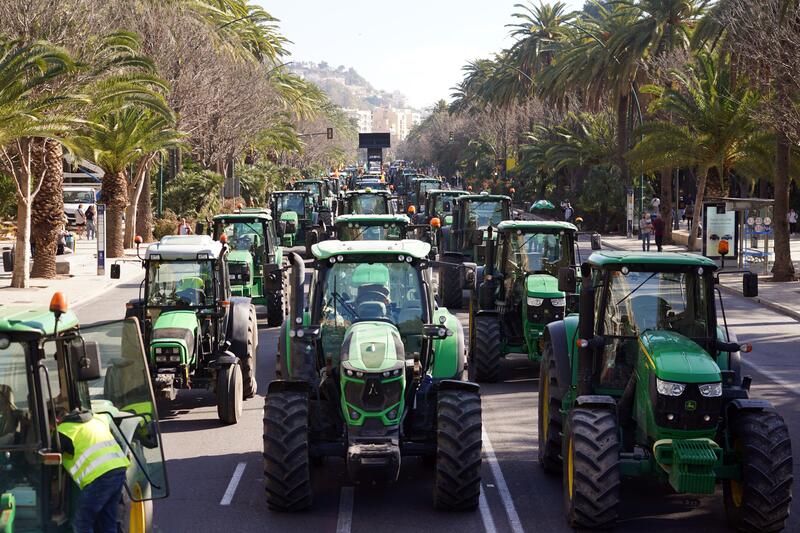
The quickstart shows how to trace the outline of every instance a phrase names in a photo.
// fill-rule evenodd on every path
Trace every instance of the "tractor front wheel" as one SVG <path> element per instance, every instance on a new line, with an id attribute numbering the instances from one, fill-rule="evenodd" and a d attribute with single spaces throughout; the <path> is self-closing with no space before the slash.
<path id="1" fill-rule="evenodd" d="M 793 461 L 789 431 L 782 417 L 774 411 L 743 412 L 734 418 L 731 430 L 732 442 L 740 462 L 742 475 L 740 480 L 726 480 L 723 484 L 724 505 L 728 521 L 732 528 L 748 532 L 769 532 L 780 531 L 785 528 L 790 509 L 793 478 Z"/>
<path id="2" fill-rule="evenodd" d="M 241 371 L 243 383 L 243 398 L 248 399 L 254 397 L 257 389 L 256 374 L 256 362 L 257 354 L 258 334 L 257 317 L 255 307 L 251 305 L 248 319 L 246 349 L 244 356 L 240 359 L 241 363 Z"/>
<path id="3" fill-rule="evenodd" d="M 308 427 L 309 411 L 308 394 L 291 391 L 268 392 L 265 401 L 263 424 L 263 443 L 264 475 L 266 483 L 266 497 L 268 505 L 273 510 L 289 512 L 304 510 L 311 506 L 313 499 Z"/>
<path id="4" fill-rule="evenodd" d="M 540 378 L 538 400 L 538 433 L 539 437 L 538 456 L 539 463 L 546 473 L 560 474 L 562 470 L 561 445 L 562 439 L 562 425 L 561 406 L 563 393 L 558 378 L 557 360 L 554 356 L 552 341 L 547 341 L 544 347 L 540 364 L 539 374 Z"/>
<path id="5" fill-rule="evenodd" d="M 226 364 L 218 370 L 217 377 L 217 390 L 216 388 L 218 416 L 221 422 L 225 424 L 236 424 L 241 416 L 242 412 L 243 396 L 243 381 L 241 368 L 239 364 Z"/>
<path id="6" fill-rule="evenodd" d="M 125 489 L 122 490 L 117 517 L 117 528 L 120 533 L 153 533 L 153 500 L 142 500 L 143 492 L 138 482 L 131 487 L 134 496 L 141 501 L 133 501 Z"/>
<path id="7" fill-rule="evenodd" d="M 481 403 L 479 393 L 462 390 L 443 390 L 438 393 L 436 441 L 437 446 L 434 488 L 434 505 L 437 509 L 450 510 L 472 510 L 478 506 L 480 491 L 480 477 L 482 442 Z"/>
<path id="8" fill-rule="evenodd" d="M 443 307 L 454 310 L 462 308 L 462 300 L 463 290 L 461 271 L 457 263 L 452 267 L 440 267 L 439 272 L 439 294 Z"/>
<path id="9" fill-rule="evenodd" d="M 562 483 L 566 517 L 570 527 L 580 529 L 607 529 L 613 527 L 618 515 L 620 478 L 619 467 L 619 442 L 617 422 L 614 411 L 604 408 L 585 407 L 587 408 L 575 408 L 570 412 L 567 431 L 562 454 L 564 473 Z"/>
<path id="10" fill-rule="evenodd" d="M 475 345 L 471 347 L 471 355 L 470 368 L 478 382 L 495 382 L 499 379 L 502 342 L 500 324 L 497 315 L 480 315 L 475 317 Z"/>

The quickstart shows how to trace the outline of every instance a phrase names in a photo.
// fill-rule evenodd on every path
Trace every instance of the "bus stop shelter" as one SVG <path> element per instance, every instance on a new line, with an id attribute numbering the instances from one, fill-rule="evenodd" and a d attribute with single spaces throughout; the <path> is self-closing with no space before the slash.
<path id="1" fill-rule="evenodd" d="M 703 255 L 716 260 L 721 260 L 716 244 L 721 239 L 731 240 L 733 250 L 724 259 L 735 260 L 738 267 L 743 268 L 763 264 L 764 273 L 768 275 L 771 253 L 770 242 L 773 232 L 773 213 L 774 199 L 718 197 L 704 200 L 703 216 Z"/>

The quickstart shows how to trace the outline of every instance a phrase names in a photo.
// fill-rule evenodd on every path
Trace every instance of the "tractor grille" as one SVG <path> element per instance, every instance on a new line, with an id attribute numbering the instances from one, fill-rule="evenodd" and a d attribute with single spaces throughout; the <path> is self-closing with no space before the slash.
<path id="1" fill-rule="evenodd" d="M 692 430 L 713 429 L 717 425 L 722 406 L 722 397 L 708 398 L 701 395 L 697 384 L 687 384 L 683 393 L 679 396 L 667 396 L 659 394 L 656 389 L 655 376 L 651 374 L 650 379 L 650 393 L 654 401 L 654 413 L 656 424 L 660 427 L 679 430 Z M 669 415 L 673 415 L 671 421 Z"/>
<path id="2" fill-rule="evenodd" d="M 403 393 L 402 382 L 400 379 L 384 382 L 379 374 L 366 374 L 363 382 L 347 381 L 345 388 L 345 399 L 347 403 L 365 410 L 373 412 L 380 412 L 400 402 Z"/>
<path id="3" fill-rule="evenodd" d="M 231 285 L 247 285 L 250 281 L 250 268 L 247 263 L 239 262 L 230 262 L 228 266 L 229 270 L 229 277 Z"/>
<path id="4" fill-rule="evenodd" d="M 539 324 L 547 324 L 551 322 L 563 319 L 564 313 L 564 307 L 554 307 L 549 298 L 544 298 L 542 305 L 534 307 L 534 306 L 527 305 L 527 309 L 528 321 Z"/>

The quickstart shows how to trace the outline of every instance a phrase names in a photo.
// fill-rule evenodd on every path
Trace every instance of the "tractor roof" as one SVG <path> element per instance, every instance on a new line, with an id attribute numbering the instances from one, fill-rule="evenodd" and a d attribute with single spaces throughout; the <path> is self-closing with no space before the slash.
<path id="1" fill-rule="evenodd" d="M 37 333 L 43 335 L 49 335 L 54 332 L 55 322 L 55 315 L 46 307 L 24 306 L 0 306 L 0 333 Z M 75 313 L 68 311 L 62 314 L 58 322 L 58 331 L 63 332 L 77 327 L 79 323 Z"/>
<path id="2" fill-rule="evenodd" d="M 239 212 L 219 214 L 213 217 L 213 221 L 224 220 L 252 220 L 254 219 L 266 221 L 271 221 L 272 219 L 271 215 L 266 210 L 260 209 L 252 209 L 250 210 L 242 210 Z"/>
<path id="3" fill-rule="evenodd" d="M 208 235 L 171 235 L 162 237 L 160 242 L 152 244 L 148 247 L 146 254 L 146 259 L 151 260 L 153 255 L 159 255 L 162 260 L 196 260 L 199 254 L 208 254 L 208 259 L 217 259 L 222 252 L 222 244 L 214 240 Z"/>
<path id="4" fill-rule="evenodd" d="M 309 179 L 296 180 L 295 184 L 314 183 L 324 183 L 324 180 L 320 178 L 307 178 Z"/>
<path id="5" fill-rule="evenodd" d="M 459 197 L 459 201 L 497 201 L 506 200 L 510 201 L 512 199 L 506 195 L 501 195 L 485 193 L 481 193 L 479 194 L 467 194 Z"/>
<path id="6" fill-rule="evenodd" d="M 274 191 L 270 194 L 273 195 L 291 195 L 295 194 L 304 195 L 309 195 L 313 194 L 310 191 L 303 189 L 300 190 L 284 190 Z"/>
<path id="7" fill-rule="evenodd" d="M 406 215 L 398 214 L 375 214 L 371 215 L 363 214 L 345 214 L 336 217 L 335 222 L 336 224 L 343 223 L 353 223 L 379 225 L 386 223 L 410 224 L 410 219 Z"/>
<path id="8" fill-rule="evenodd" d="M 713 260 L 697 254 L 681 252 L 637 252 L 615 251 L 599 251 L 594 253 L 589 257 L 588 262 L 598 266 L 629 265 L 643 264 L 654 265 L 691 266 L 700 266 L 713 269 L 716 269 L 716 265 Z"/>
<path id="9" fill-rule="evenodd" d="M 525 232 L 532 230 L 546 230 L 550 229 L 555 230 L 565 230 L 575 232 L 577 232 L 577 227 L 568 222 L 562 221 L 521 221 L 510 221 L 502 221 L 497 227 L 497 231 L 518 230 Z"/>
<path id="10" fill-rule="evenodd" d="M 383 189 L 359 189 L 357 190 L 347 191 L 346 196 L 352 196 L 370 194 L 384 195 L 388 196 L 392 194 L 390 191 Z"/>
<path id="11" fill-rule="evenodd" d="M 443 195 L 446 196 L 459 196 L 468 195 L 467 191 L 462 190 L 444 189 L 433 189 L 426 191 L 429 196 Z"/>
<path id="12" fill-rule="evenodd" d="M 421 177 L 412 178 L 412 182 L 435 182 L 439 183 L 442 181 L 437 178 L 423 176 Z"/>
<path id="13" fill-rule="evenodd" d="M 361 241 L 350 241 L 328 240 L 315 244 L 312 248 L 312 252 L 315 258 L 322 260 L 338 255 L 391 254 L 402 254 L 409 255 L 417 259 L 425 259 L 430 251 L 430 244 L 415 240 L 406 239 L 398 241 L 369 240 Z"/>

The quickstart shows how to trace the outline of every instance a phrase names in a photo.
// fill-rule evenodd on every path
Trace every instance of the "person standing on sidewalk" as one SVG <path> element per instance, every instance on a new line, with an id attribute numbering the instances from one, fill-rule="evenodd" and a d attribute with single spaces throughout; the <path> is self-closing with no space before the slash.
<path id="1" fill-rule="evenodd" d="M 694 210 L 694 206 L 688 199 L 687 202 L 684 213 L 684 216 L 687 221 L 687 228 L 690 235 L 692 230 Z"/>
<path id="2" fill-rule="evenodd" d="M 75 231 L 80 239 L 86 224 L 86 218 L 84 209 L 83 204 L 79 204 L 79 205 L 75 213 L 75 224 L 76 228 Z"/>
<path id="3" fill-rule="evenodd" d="M 95 237 L 95 208 L 93 204 L 87 208 L 85 215 L 86 219 L 86 225 L 87 239 L 92 241 Z"/>
<path id="4" fill-rule="evenodd" d="M 798 214 L 793 208 L 789 210 L 788 216 L 788 220 L 790 229 L 790 236 L 794 235 L 797 231 Z"/>
<path id="5" fill-rule="evenodd" d="M 657 252 L 662 252 L 663 241 L 665 230 L 665 223 L 663 219 L 658 213 L 653 215 L 652 225 L 654 233 L 655 239 L 655 243 L 657 247 Z"/>
<path id="6" fill-rule="evenodd" d="M 654 196 L 651 201 L 651 207 L 652 213 L 656 214 L 659 213 L 660 205 L 661 202 L 659 198 Z"/>
<path id="7" fill-rule="evenodd" d="M 642 241 L 642 251 L 650 251 L 650 239 L 653 228 L 652 223 L 650 217 L 647 213 L 643 213 L 639 222 L 639 228 L 640 238 Z"/>
<path id="8" fill-rule="evenodd" d="M 190 235 L 194 234 L 194 233 L 188 223 L 187 223 L 185 218 L 182 218 L 180 223 L 177 228 L 176 233 L 178 235 Z"/>

